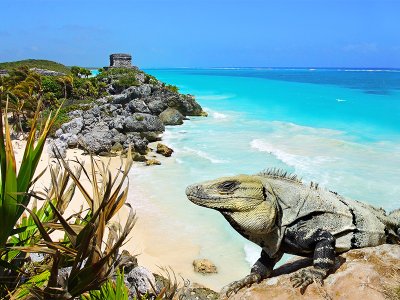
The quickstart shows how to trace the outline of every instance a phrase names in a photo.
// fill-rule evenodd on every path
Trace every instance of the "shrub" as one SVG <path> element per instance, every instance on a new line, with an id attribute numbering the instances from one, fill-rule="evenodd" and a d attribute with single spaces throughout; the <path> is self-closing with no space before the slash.
<path id="1" fill-rule="evenodd" d="M 177 86 L 168 84 L 168 85 L 165 86 L 165 88 L 172 92 L 177 93 L 179 92 L 179 88 Z"/>

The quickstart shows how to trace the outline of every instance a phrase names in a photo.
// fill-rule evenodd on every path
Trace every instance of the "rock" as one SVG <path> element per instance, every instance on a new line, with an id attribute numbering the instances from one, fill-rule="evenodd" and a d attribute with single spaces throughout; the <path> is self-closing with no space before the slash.
<path id="1" fill-rule="evenodd" d="M 111 148 L 111 142 L 113 137 L 111 133 L 111 131 L 96 131 L 94 130 L 84 135 L 80 135 L 78 138 L 78 145 L 84 149 L 92 153 L 97 154 L 101 153 L 102 152 L 109 152 Z"/>
<path id="2" fill-rule="evenodd" d="M 145 113 L 150 114 L 151 112 L 143 100 L 138 99 L 134 99 L 128 103 L 127 108 L 131 111 L 129 112 L 136 113 L 134 112 Z"/>
<path id="3" fill-rule="evenodd" d="M 173 108 L 168 108 L 162 112 L 159 116 L 159 117 L 161 121 L 165 125 L 179 125 L 183 124 L 184 116 L 177 110 Z"/>
<path id="4" fill-rule="evenodd" d="M 70 112 L 69 111 L 68 115 L 71 119 L 75 118 L 82 117 L 83 113 L 83 111 L 81 110 L 75 110 Z"/>
<path id="5" fill-rule="evenodd" d="M 124 144 L 127 140 L 127 136 L 125 134 L 121 133 L 120 133 L 115 129 L 113 129 L 111 130 L 114 135 L 112 141 L 112 143 L 117 143 L 117 142 L 121 144 Z M 117 131 L 117 133 L 114 132 Z"/>
<path id="6" fill-rule="evenodd" d="M 28 255 L 32 262 L 39 263 L 39 262 L 43 262 L 45 259 L 46 258 L 45 254 L 41 253 L 29 253 Z"/>
<path id="7" fill-rule="evenodd" d="M 157 165 L 161 165 L 161 162 L 155 159 L 149 159 L 146 161 L 146 165 L 148 166 Z"/>
<path id="8" fill-rule="evenodd" d="M 167 103 L 160 97 L 151 97 L 153 98 L 144 99 L 144 100 L 147 104 L 147 105 L 150 110 L 152 114 L 158 115 L 168 107 Z M 145 101 L 147 100 L 148 102 Z"/>
<path id="9" fill-rule="evenodd" d="M 114 128 L 118 130 L 119 131 L 123 131 L 125 124 L 125 117 L 120 115 L 117 115 L 117 116 L 113 118 L 109 124 L 109 128 Z"/>
<path id="10" fill-rule="evenodd" d="M 68 133 L 64 133 L 66 134 L 61 134 L 59 137 L 60 140 L 66 143 L 69 148 L 73 148 L 77 147 L 78 143 L 78 138 L 76 134 Z"/>
<path id="11" fill-rule="evenodd" d="M 165 145 L 161 143 L 158 143 L 157 146 L 157 148 L 156 152 L 166 157 L 170 157 L 172 155 L 173 151 L 174 150 Z"/>
<path id="12" fill-rule="evenodd" d="M 43 76 L 62 76 L 66 75 L 65 73 L 49 70 L 37 68 L 30 68 L 30 70 L 34 72 Z"/>
<path id="13" fill-rule="evenodd" d="M 143 267 L 139 266 L 134 268 L 129 272 L 130 273 L 125 274 L 125 281 L 126 285 L 130 291 L 132 295 L 136 295 L 136 289 L 138 290 L 140 294 L 152 293 L 153 291 L 151 284 L 154 286 L 155 286 L 155 278 L 153 274 L 147 269 Z M 151 283 L 150 285 L 149 280 Z"/>
<path id="14" fill-rule="evenodd" d="M 65 133 L 77 134 L 80 133 L 84 125 L 82 116 L 74 119 L 69 122 L 65 123 L 61 126 L 62 131 Z"/>
<path id="15" fill-rule="evenodd" d="M 118 95 L 113 95 L 112 98 L 113 98 L 112 103 L 117 104 L 125 104 L 127 103 L 132 99 L 128 96 L 130 95 L 124 94 L 116 94 Z"/>
<path id="16" fill-rule="evenodd" d="M 169 107 L 174 107 L 180 111 L 183 115 L 188 116 L 202 116 L 204 112 L 203 111 L 201 107 L 195 100 L 194 96 L 190 95 L 184 95 L 178 94 L 178 99 L 174 98 L 171 98 L 168 103 Z"/>
<path id="17" fill-rule="evenodd" d="M 121 254 L 119 258 L 119 262 L 118 266 L 123 268 L 126 274 L 136 267 L 138 267 L 138 264 L 136 256 L 131 255 L 127 250 L 122 250 Z"/>
<path id="18" fill-rule="evenodd" d="M 312 300 L 323 299 L 348 299 L 381 300 L 386 299 L 385 295 L 390 294 L 394 289 L 394 285 L 399 290 L 400 266 L 400 246 L 386 244 L 381 246 L 351 250 L 337 257 L 336 270 L 325 279 L 322 287 L 314 283 L 307 287 L 303 296 L 298 289 L 293 288 L 289 278 L 293 272 L 312 263 L 311 259 L 296 258 L 275 270 L 272 278 L 264 280 L 259 284 L 254 284 L 249 288 L 245 288 L 241 290 L 236 294 L 231 296 L 229 299 L 253 300 L 264 299 L 308 299 Z M 227 299 L 223 290 L 220 295 L 222 299 Z"/>
<path id="19" fill-rule="evenodd" d="M 126 138 L 127 138 L 123 145 L 126 150 L 130 144 L 134 149 L 135 150 L 141 154 L 145 154 L 147 153 L 147 149 L 148 141 L 140 136 L 140 134 L 135 132 L 131 132 L 126 134 Z"/>
<path id="20" fill-rule="evenodd" d="M 60 139 L 54 139 L 49 142 L 47 150 L 50 158 L 55 158 L 59 156 L 63 157 L 64 159 L 66 156 L 66 151 L 68 147 L 67 142 Z"/>
<path id="21" fill-rule="evenodd" d="M 209 260 L 207 259 L 198 259 L 193 261 L 194 271 L 200 273 L 204 274 L 217 273 L 217 269 L 215 265 Z"/>
<path id="22" fill-rule="evenodd" d="M 132 152 L 132 159 L 133 161 L 142 162 L 146 162 L 147 160 L 145 156 L 139 153 L 134 152 L 133 154 Z"/>
<path id="23" fill-rule="evenodd" d="M 153 115 L 141 113 L 134 113 L 132 116 L 125 119 L 124 131 L 127 132 L 142 132 L 151 131 L 160 132 L 164 131 L 165 127 L 164 126 L 158 117 Z"/>
<path id="24" fill-rule="evenodd" d="M 122 153 L 122 152 L 124 149 L 121 143 L 117 142 L 111 147 L 110 152 L 112 154 L 118 154 Z"/>
<path id="25" fill-rule="evenodd" d="M 130 98 L 128 99 L 142 98 L 150 95 L 151 93 L 151 86 L 148 84 L 143 84 L 139 86 L 132 86 L 124 90 L 124 91 L 121 93 L 126 95 Z"/>
<path id="26" fill-rule="evenodd" d="M 56 136 L 54 137 L 58 137 L 57 138 L 61 136 L 63 134 L 63 130 L 60 128 L 56 130 L 54 135 Z"/>
<path id="27" fill-rule="evenodd" d="M 208 288 L 196 283 L 192 283 L 188 286 L 185 286 L 179 289 L 177 293 L 177 296 L 173 298 L 175 299 L 196 300 L 215 300 L 219 299 L 219 294 L 216 292 Z"/>
<path id="28" fill-rule="evenodd" d="M 162 140 L 161 139 L 160 134 L 156 132 L 141 132 L 140 135 L 141 137 L 146 139 L 149 142 L 153 142 Z"/>

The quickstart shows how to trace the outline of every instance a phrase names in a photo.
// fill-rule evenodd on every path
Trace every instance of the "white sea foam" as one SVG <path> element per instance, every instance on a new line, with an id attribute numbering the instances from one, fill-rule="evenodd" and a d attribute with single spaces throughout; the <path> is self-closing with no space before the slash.
<path id="1" fill-rule="evenodd" d="M 345 102 L 348 100 L 342 99 L 336 99 L 337 102 Z"/>
<path id="2" fill-rule="evenodd" d="M 226 119 L 228 116 L 222 113 L 216 112 L 212 112 L 212 114 L 211 114 L 213 118 L 218 119 Z"/>
<path id="3" fill-rule="evenodd" d="M 286 145 L 282 145 L 282 148 L 279 148 L 273 144 L 260 139 L 253 139 L 250 144 L 252 148 L 262 152 L 266 152 L 272 155 L 287 165 L 294 168 L 295 172 L 302 175 L 307 179 L 312 180 L 319 177 L 319 182 L 324 185 L 329 181 L 328 175 L 323 170 L 323 166 L 337 160 L 335 157 L 317 155 L 312 152 L 313 142 L 317 142 L 314 140 L 304 142 L 304 148 L 306 149 L 299 151 L 295 141 L 291 149 Z M 307 142 L 310 142 L 310 148 L 306 147 Z"/>
<path id="4" fill-rule="evenodd" d="M 215 164 L 220 164 L 229 162 L 227 160 L 223 160 L 212 157 L 211 155 L 203 151 L 190 148 L 191 147 L 184 147 L 183 150 L 187 152 L 192 153 Z"/>
<path id="5" fill-rule="evenodd" d="M 196 97 L 200 100 L 225 100 L 233 97 L 233 95 L 199 95 Z"/>

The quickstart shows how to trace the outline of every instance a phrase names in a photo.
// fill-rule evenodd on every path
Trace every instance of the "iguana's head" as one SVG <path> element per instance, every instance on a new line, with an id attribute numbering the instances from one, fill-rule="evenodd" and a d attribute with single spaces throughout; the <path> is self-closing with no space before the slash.
<path id="1" fill-rule="evenodd" d="M 192 185 L 186 188 L 186 194 L 189 200 L 198 205 L 214 209 L 222 213 L 228 220 L 235 229 L 241 228 L 245 233 L 263 233 L 267 232 L 272 228 L 275 221 L 277 211 L 276 206 L 276 199 L 271 189 L 263 185 L 265 185 L 259 176 L 241 175 L 236 176 L 225 177 Z"/>

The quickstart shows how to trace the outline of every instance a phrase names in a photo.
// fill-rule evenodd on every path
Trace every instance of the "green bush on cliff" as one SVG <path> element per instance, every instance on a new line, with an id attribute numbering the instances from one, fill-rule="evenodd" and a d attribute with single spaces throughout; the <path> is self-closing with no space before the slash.
<path id="1" fill-rule="evenodd" d="M 120 68 L 111 68 L 99 74 L 96 78 L 101 82 L 108 83 L 108 84 L 112 83 L 113 87 L 119 92 L 131 86 L 137 86 L 140 84 L 136 78 L 138 72 L 136 69 Z"/>
<path id="2" fill-rule="evenodd" d="M 168 85 L 165 86 L 165 88 L 172 92 L 177 93 L 179 92 L 179 88 L 177 86 L 168 84 Z"/>

